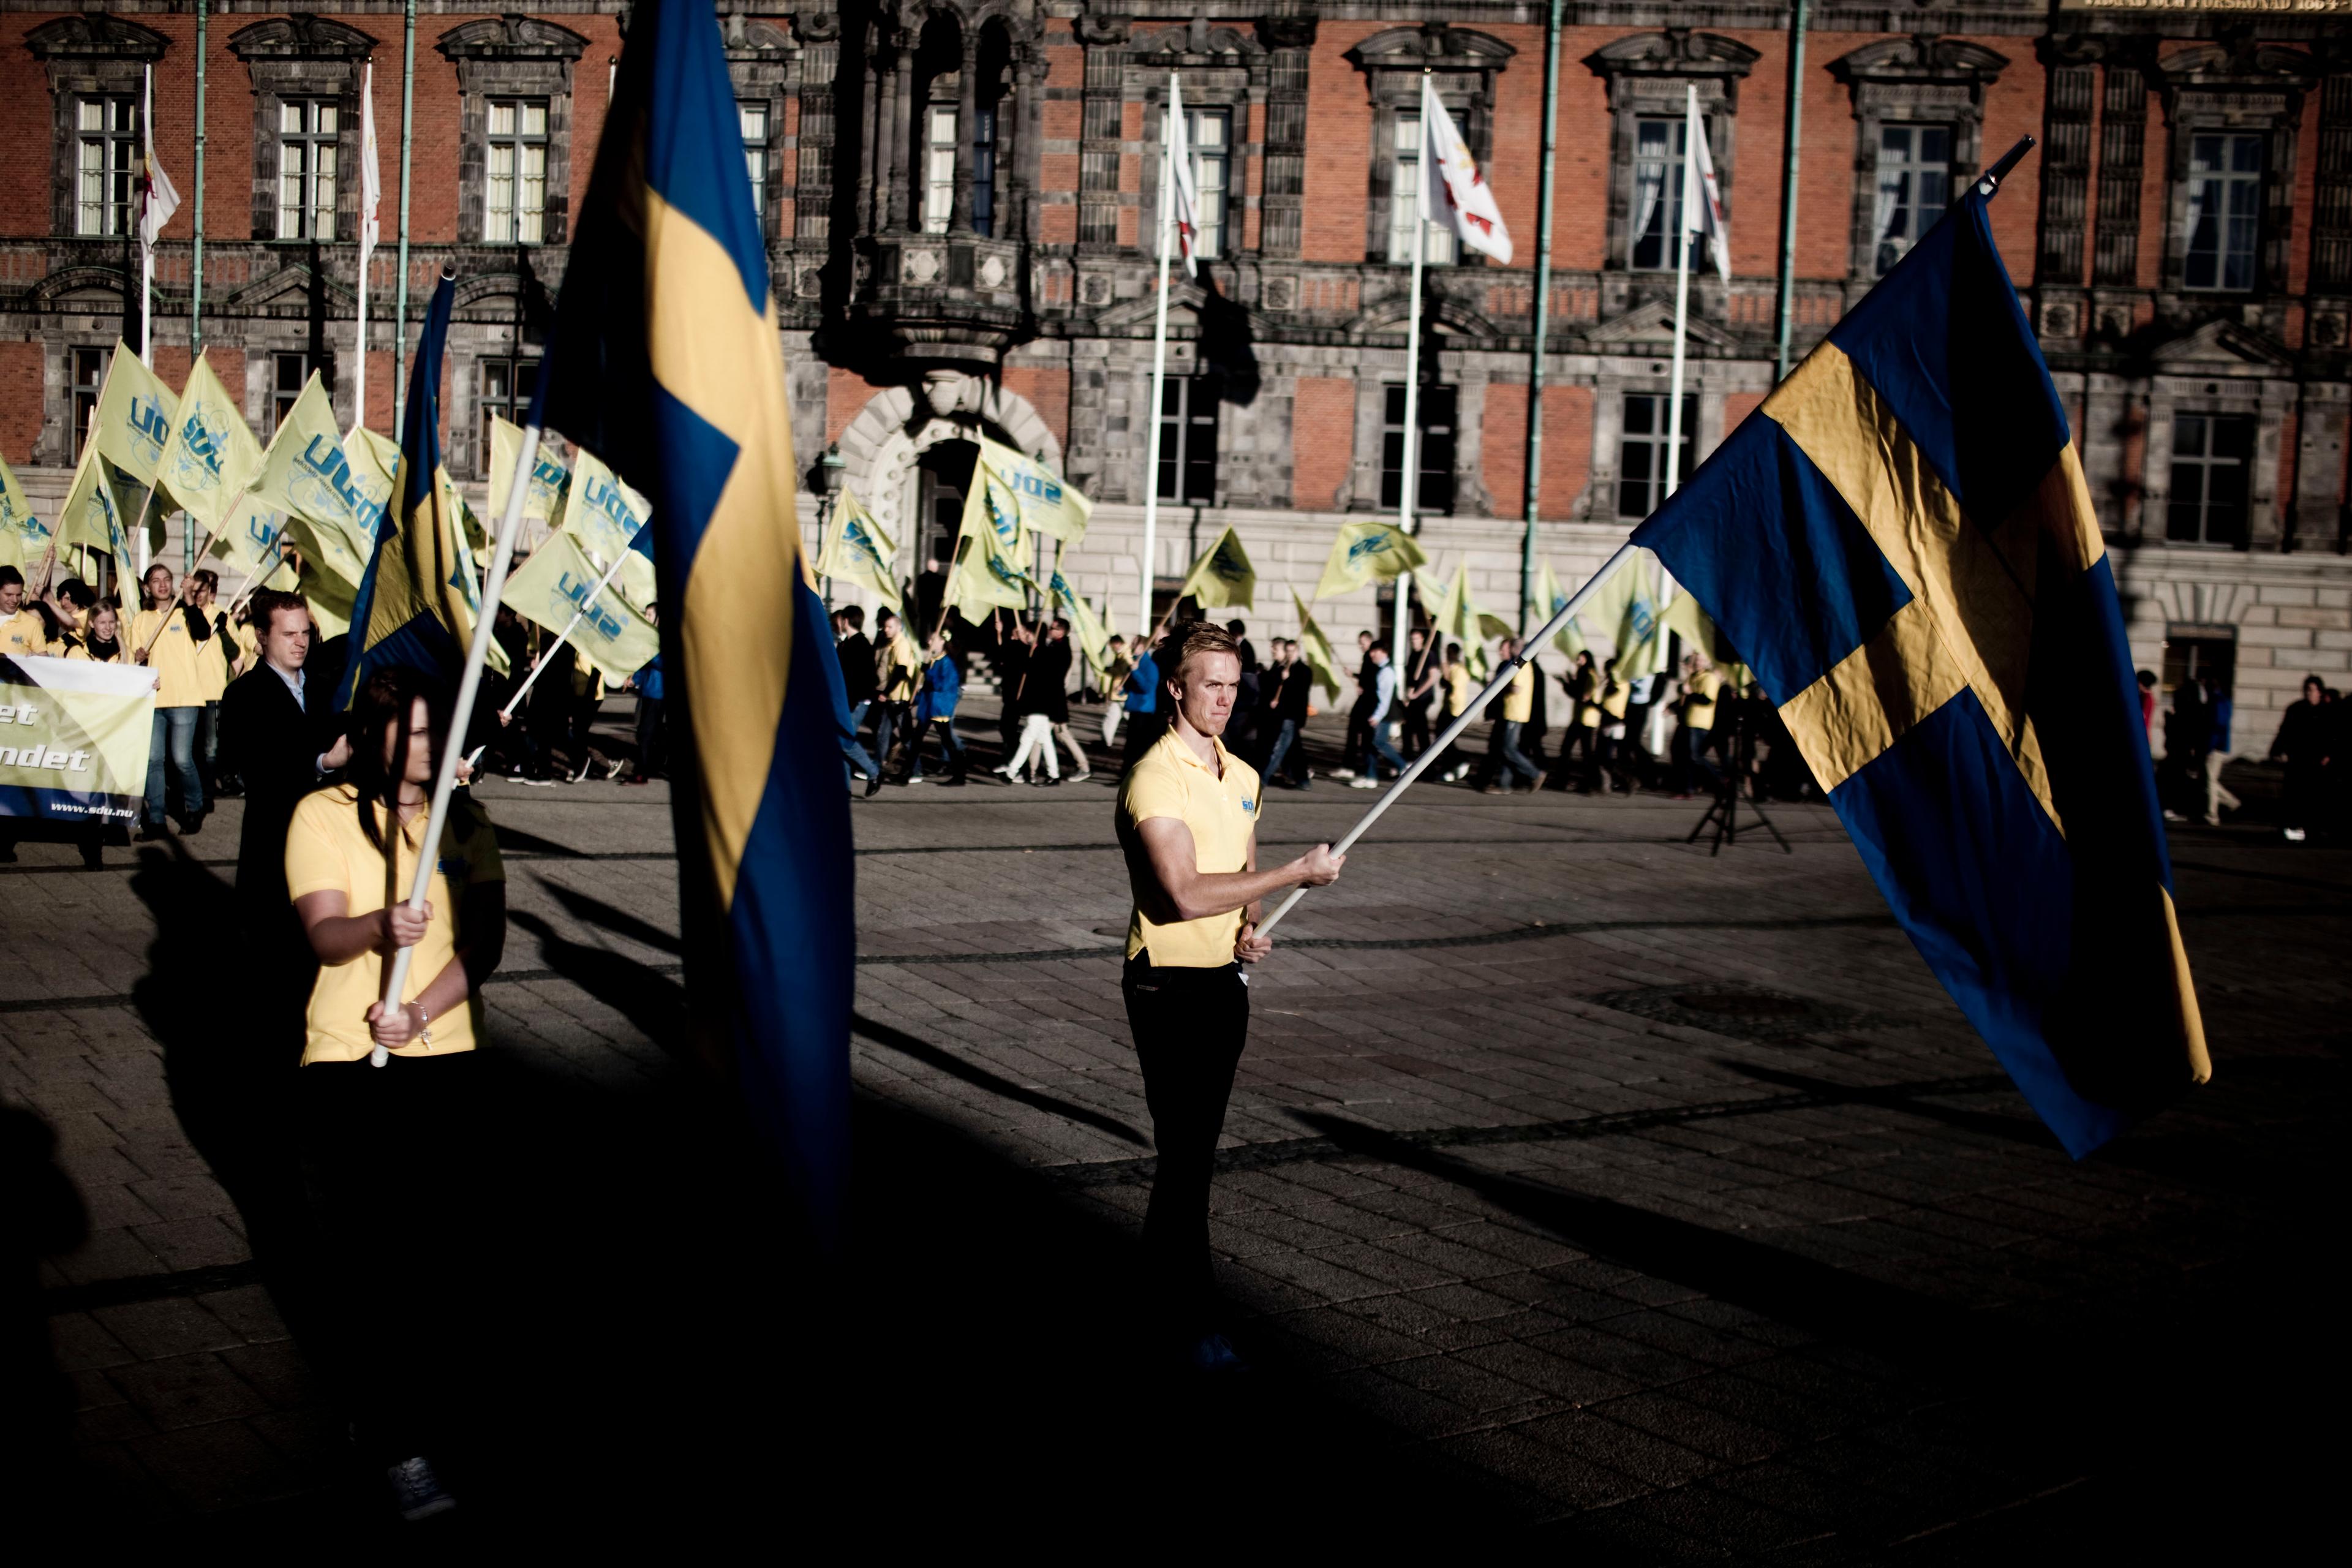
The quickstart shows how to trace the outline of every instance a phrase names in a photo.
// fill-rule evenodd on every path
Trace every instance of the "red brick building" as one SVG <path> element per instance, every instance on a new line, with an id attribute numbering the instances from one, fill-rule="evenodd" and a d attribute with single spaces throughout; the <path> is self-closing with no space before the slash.
<path id="1" fill-rule="evenodd" d="M 803 462 L 838 441 L 846 479 L 919 564 L 958 510 L 975 422 L 1055 463 L 1104 505 L 1066 569 L 1131 618 L 1139 502 L 1160 486 L 1163 578 L 1233 520 L 1258 563 L 1269 626 L 1287 620 L 1286 584 L 1310 588 L 1336 514 L 1391 509 L 1400 489 L 1413 117 L 1424 70 L 1481 156 L 1518 246 L 1514 268 L 1429 252 L 1420 492 L 1438 566 L 1467 559 L 1490 608 L 1517 593 L 1546 15 L 1542 5 L 925 3 L 772 11 L 720 1 L 752 184 L 770 235 Z M 1564 33 L 1538 549 L 1570 578 L 1656 502 L 1663 463 L 1675 142 L 1686 83 L 1696 85 L 1730 223 L 1730 282 L 1696 275 L 1686 432 L 1695 459 L 1756 407 L 1774 380 L 1781 208 L 1794 199 L 1793 334 L 1801 353 L 1977 171 L 2023 134 L 2043 139 L 1993 205 L 1995 228 L 2071 407 L 2145 663 L 2221 668 L 2247 710 L 2284 702 L 2306 668 L 2340 679 L 2352 642 L 2345 502 L 2352 277 L 2352 56 L 2328 4 L 2109 5 L 2100 0 L 1817 1 L 1793 81 L 1786 0 L 1574 0 Z M 37 499 L 60 487 L 107 353 L 129 316 L 128 184 L 152 66 L 156 150 L 184 196 L 157 262 L 154 360 L 176 381 L 193 331 L 259 430 L 313 368 L 352 403 L 360 92 L 371 64 L 386 201 L 371 288 L 368 423 L 392 421 L 404 16 L 397 4 L 346 5 L 329 16 L 215 5 L 202 24 L 187 0 L 68 13 L 6 0 L 0 25 L 0 447 Z M 540 351 L 527 300 L 561 288 L 569 224 L 604 117 L 626 6 L 541 4 L 528 17 L 435 10 L 416 16 L 408 202 L 408 321 L 446 263 L 461 279 L 446 393 L 453 468 L 478 479 L 488 414 L 527 397 Z M 1146 474 L 1160 110 L 1171 68 L 1182 71 L 1219 309 L 1180 282 L 1160 471 Z M 194 311 L 198 55 L 205 90 L 201 318 Z M 1782 190 L 1790 92 L 1801 121 L 1795 189 Z M 1370 600 L 1324 616 L 1336 631 L 1375 616 Z"/>

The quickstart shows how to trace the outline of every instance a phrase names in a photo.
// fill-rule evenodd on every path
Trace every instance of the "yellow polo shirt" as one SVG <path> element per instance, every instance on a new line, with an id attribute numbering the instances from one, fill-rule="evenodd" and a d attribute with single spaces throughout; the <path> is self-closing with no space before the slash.
<path id="1" fill-rule="evenodd" d="M 295 808 L 285 849 L 289 899 L 329 890 L 346 894 L 348 915 L 369 915 L 385 908 L 385 858 L 362 832 L 354 786 L 343 784 L 307 795 Z M 451 962 L 457 950 L 459 898 L 471 886 L 505 880 L 494 831 L 479 804 L 461 794 L 444 831 L 441 858 L 427 897 L 433 912 L 410 969 L 404 1002 L 415 999 Z M 305 1064 L 362 1060 L 373 1049 L 365 1013 L 383 995 L 383 955 L 372 951 L 342 965 L 321 965 L 309 1008 Z M 430 1045 L 412 1043 L 393 1052 L 402 1056 L 446 1055 L 475 1049 L 480 1034 L 479 995 L 469 994 L 467 1005 L 430 1020 Z M 417 842 L 425 831 L 425 813 L 419 812 L 395 843 L 394 896 L 404 900 L 415 873 Z"/>
<path id="2" fill-rule="evenodd" d="M 1597 673 L 1589 668 L 1576 672 L 1570 690 L 1575 700 L 1574 722 L 1580 728 L 1598 728 L 1601 721 L 1601 708 L 1595 700 L 1598 679 Z"/>
<path id="3" fill-rule="evenodd" d="M 205 700 L 209 703 L 221 701 L 231 677 L 228 662 L 236 651 L 233 635 L 225 637 L 218 625 L 218 613 L 207 605 L 199 612 L 214 622 L 214 635 L 211 640 L 199 646 L 196 650 L 196 667 Z"/>
<path id="4" fill-rule="evenodd" d="M 1504 721 L 1510 722 L 1527 722 L 1531 716 L 1536 676 L 1535 668 L 1531 662 L 1520 667 L 1504 695 Z"/>
<path id="5" fill-rule="evenodd" d="M 158 708 L 202 707 L 206 700 L 205 679 L 199 668 L 199 655 L 214 652 L 208 644 L 198 644 L 189 630 L 181 605 L 175 602 L 165 611 L 144 608 L 133 616 L 127 641 L 129 652 L 134 656 L 154 637 L 159 621 L 168 613 L 169 620 L 146 659 L 162 679 L 155 701 Z"/>
<path id="6" fill-rule="evenodd" d="M 1478 688 L 1465 661 L 1456 663 L 1447 669 L 1444 678 L 1445 692 L 1445 714 L 1449 718 L 1458 717 L 1466 708 Z"/>
<path id="7" fill-rule="evenodd" d="M 0 621 L 0 655 L 13 657 L 47 655 L 51 651 L 47 625 L 41 616 L 28 606 Z"/>
<path id="8" fill-rule="evenodd" d="M 1680 719 L 1683 725 L 1691 728 L 1712 728 L 1715 722 L 1717 700 L 1724 683 L 1724 677 L 1710 668 L 1696 676 L 1687 688 Z"/>
<path id="9" fill-rule="evenodd" d="M 1626 718 L 1630 699 L 1630 684 L 1612 680 L 1604 685 L 1601 699 L 1602 710 L 1610 721 L 1622 721 Z"/>
<path id="10" fill-rule="evenodd" d="M 1152 890 L 1149 862 L 1137 840 L 1136 829 L 1145 821 L 1164 817 L 1181 821 L 1192 835 L 1198 872 L 1230 873 L 1246 870 L 1262 807 L 1260 776 L 1217 741 L 1213 742 L 1220 767 L 1215 773 L 1202 763 L 1172 726 L 1124 775 L 1119 796 L 1118 835 L 1129 854 L 1130 881 L 1136 896 L 1126 943 L 1127 958 L 1149 949 L 1154 966 L 1216 968 L 1233 963 L 1244 916 L 1240 910 L 1192 921 L 1161 924 L 1146 918 L 1141 906 Z"/>

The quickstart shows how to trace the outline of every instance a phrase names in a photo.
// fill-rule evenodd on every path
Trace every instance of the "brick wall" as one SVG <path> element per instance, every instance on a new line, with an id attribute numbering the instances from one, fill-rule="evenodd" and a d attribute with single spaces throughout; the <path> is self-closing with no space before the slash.
<path id="1" fill-rule="evenodd" d="M 31 342 L 0 342 L 0 454 L 29 452 L 42 433 L 44 363 L 43 345 Z"/>
<path id="2" fill-rule="evenodd" d="M 1066 367 L 1008 365 L 1002 374 L 1003 389 L 1027 399 L 1066 449 L 1069 441 L 1070 373 Z"/>

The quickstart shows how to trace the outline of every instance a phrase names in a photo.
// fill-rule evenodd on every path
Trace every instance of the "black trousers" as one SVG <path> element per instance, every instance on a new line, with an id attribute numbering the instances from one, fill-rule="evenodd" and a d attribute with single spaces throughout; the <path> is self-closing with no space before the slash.
<path id="1" fill-rule="evenodd" d="M 296 1087 L 303 1172 L 317 1242 L 317 1297 L 329 1383 L 349 1413 L 362 1453 L 383 1466 L 433 1451 L 447 1434 L 463 1373 L 457 1358 L 478 1288 L 478 1249 L 471 1221 L 476 1205 L 478 1063 L 474 1052 L 436 1058 L 394 1058 L 381 1070 L 364 1061 L 300 1067 Z"/>
<path id="2" fill-rule="evenodd" d="M 667 764 L 663 700 L 641 696 L 638 700 L 635 724 L 637 752 L 635 772 L 637 776 L 647 776 L 665 771 Z"/>
<path id="3" fill-rule="evenodd" d="M 1143 1231 L 1143 1268 L 1152 1317 L 1162 1331 L 1188 1340 L 1213 1331 L 1216 1300 L 1208 1236 L 1208 1210 L 1214 1154 L 1248 1026 L 1249 991 L 1238 963 L 1213 969 L 1153 967 L 1147 952 L 1126 963 L 1122 986 L 1153 1123 L 1157 1167 Z"/>

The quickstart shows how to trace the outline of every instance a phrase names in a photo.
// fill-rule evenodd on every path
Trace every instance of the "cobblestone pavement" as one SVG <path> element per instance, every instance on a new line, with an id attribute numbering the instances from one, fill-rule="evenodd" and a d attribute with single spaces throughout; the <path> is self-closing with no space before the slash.
<path id="1" fill-rule="evenodd" d="M 857 806 L 859 1252 L 845 1279 L 811 1279 L 777 1237 L 721 1100 L 679 1054 L 680 959 L 667 789 L 483 787 L 508 852 L 513 931 L 488 1001 L 498 1077 L 485 1170 L 454 1192 L 425 1173 L 387 1173 L 386 1197 L 428 1226 L 463 1213 L 498 1238 L 474 1300 L 467 1450 L 451 1462 L 483 1521 L 780 1515 L 852 1495 L 897 1529 L 1013 1531 L 1076 1545 L 1244 1527 L 1321 1540 L 1541 1531 L 1600 1561 L 1961 1562 L 2227 1532 L 2241 1546 L 2288 1536 L 2319 1501 L 2337 1444 L 2307 1434 L 2344 1391 L 2331 1286 L 2342 1173 L 2352 858 L 2245 831 L 2183 830 L 2174 842 L 2179 903 L 2215 1050 L 2217 1079 L 2094 1160 L 2070 1163 L 2038 1126 L 1892 921 L 1826 808 L 1774 808 L 1794 848 L 1686 847 L 1696 805 L 1419 789 L 1285 928 L 1254 986 L 1254 1021 L 1216 1188 L 1213 1238 L 1251 1377 L 1209 1392 L 1169 1385 L 1133 1354 L 1128 1260 L 1151 1173 L 1149 1128 L 1116 982 L 1126 899 L 1105 772 L 1061 788 L 892 789 Z M 38 1265 L 54 1353 L 73 1382 L 80 1540 L 151 1528 L 200 1539 L 386 1529 L 349 1464 L 312 1361 L 282 1154 L 282 1082 L 239 1058 L 229 885 L 238 807 L 228 802 L 200 837 L 79 871 L 68 847 L 28 844 L 0 879 L 10 985 L 0 1005 L 0 1096 L 45 1120 L 88 1213 L 88 1240 Z M 1371 797 L 1326 783 L 1271 798 L 1262 845 L 1276 855 L 1340 833 Z"/>

